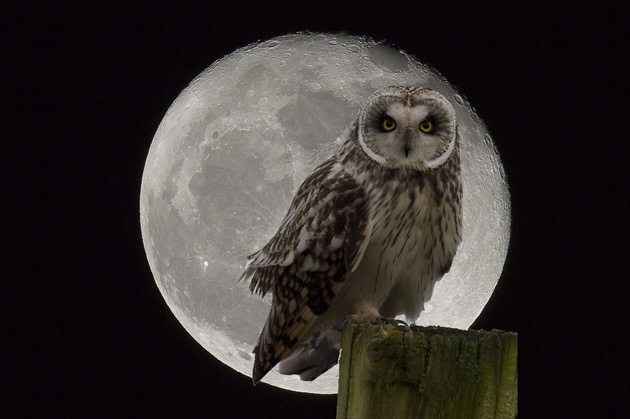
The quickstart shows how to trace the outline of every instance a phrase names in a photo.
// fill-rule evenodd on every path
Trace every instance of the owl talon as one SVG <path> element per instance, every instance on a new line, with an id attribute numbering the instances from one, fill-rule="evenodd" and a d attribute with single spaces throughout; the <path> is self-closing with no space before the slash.
<path id="1" fill-rule="evenodd" d="M 409 326 L 405 321 L 396 319 L 394 318 L 389 318 L 380 316 L 372 320 L 371 323 L 374 325 L 384 325 L 403 326 L 407 327 Z"/>

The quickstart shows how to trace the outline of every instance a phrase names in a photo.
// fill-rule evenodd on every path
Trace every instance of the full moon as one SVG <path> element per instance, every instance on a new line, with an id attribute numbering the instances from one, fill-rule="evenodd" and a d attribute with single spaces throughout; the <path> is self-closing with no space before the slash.
<path id="1" fill-rule="evenodd" d="M 175 316 L 192 336 L 217 359 L 245 375 L 251 376 L 254 347 L 269 311 L 271 296 L 264 299 L 250 293 L 247 283 L 238 282 L 249 254 L 261 248 L 275 233 L 303 179 L 337 150 L 366 98 L 377 89 L 390 85 L 429 86 L 449 98 L 456 110 L 461 138 L 463 197 L 463 239 L 450 272 L 436 284 L 434 294 L 415 323 L 467 329 L 473 323 L 492 294 L 501 273 L 508 247 L 510 227 L 510 199 L 501 162 L 487 129 L 470 104 L 442 76 L 407 53 L 366 38 L 343 35 L 302 33 L 282 36 L 242 48 L 214 63 L 191 82 L 170 107 L 158 128 L 148 154 L 142 180 L 140 203 L 140 221 L 146 254 L 158 288 Z M 281 376 L 275 367 L 262 382 L 300 392 L 337 393 L 338 367 L 333 368 L 313 382 L 301 382 L 297 376 Z"/>

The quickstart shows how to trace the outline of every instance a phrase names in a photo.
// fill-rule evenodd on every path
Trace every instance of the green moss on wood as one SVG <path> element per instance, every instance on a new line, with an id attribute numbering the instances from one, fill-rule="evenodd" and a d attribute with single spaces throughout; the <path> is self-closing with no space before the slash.
<path id="1" fill-rule="evenodd" d="M 500 331 L 467 331 L 438 327 L 375 325 L 365 322 L 352 322 L 347 325 L 344 331 L 340 364 L 340 381 L 337 417 L 439 417 L 492 418 L 515 417 L 517 409 L 517 334 Z"/>

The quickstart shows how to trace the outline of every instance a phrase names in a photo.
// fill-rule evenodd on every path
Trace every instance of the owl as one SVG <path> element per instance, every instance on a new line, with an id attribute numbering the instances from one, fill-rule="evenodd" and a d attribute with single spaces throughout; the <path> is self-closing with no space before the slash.
<path id="1" fill-rule="evenodd" d="M 300 186 L 277 232 L 263 248 L 249 257 L 241 281 L 251 278 L 250 290 L 264 296 L 268 291 L 273 294 L 271 309 L 254 351 L 253 382 L 258 383 L 277 363 L 281 374 L 298 374 L 302 380 L 313 380 L 338 362 L 342 328 L 347 318 L 376 320 L 390 319 L 401 314 L 415 321 L 432 295 L 434 285 L 450 268 L 462 236 L 462 188 L 460 172 L 459 139 L 455 109 L 444 96 L 428 88 L 392 86 L 380 89 L 368 98 L 338 152 L 314 170 Z"/>

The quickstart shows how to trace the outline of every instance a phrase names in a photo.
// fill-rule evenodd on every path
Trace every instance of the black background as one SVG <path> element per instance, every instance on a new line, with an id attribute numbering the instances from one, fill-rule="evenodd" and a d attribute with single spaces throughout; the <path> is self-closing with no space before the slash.
<path id="1" fill-rule="evenodd" d="M 2 2 L 2 165 L 3 194 L 2 321 L 2 413 L 53 416 L 335 417 L 336 397 L 290 393 L 263 384 L 253 388 L 250 379 L 221 364 L 192 339 L 170 312 L 155 285 L 144 254 L 139 227 L 138 203 L 141 175 L 151 140 L 169 105 L 194 77 L 217 59 L 252 42 L 300 30 L 342 32 L 388 40 L 438 70 L 470 100 L 491 131 L 507 172 L 512 198 L 512 237 L 504 272 L 493 297 L 472 328 L 511 330 L 519 333 L 519 417 L 615 417 L 628 410 L 628 232 L 629 85 L 627 7 L 599 2 L 381 2 L 290 3 L 244 2 L 60 3 Z"/>

